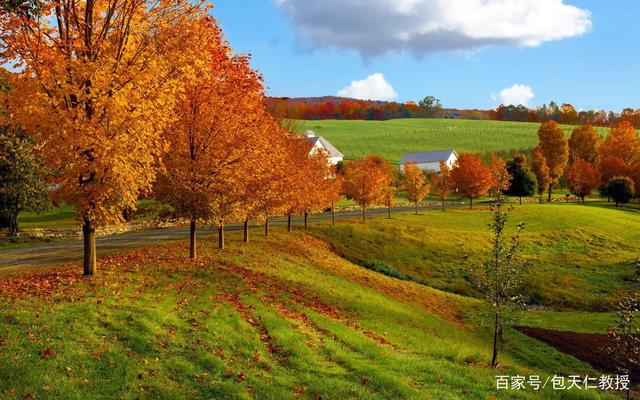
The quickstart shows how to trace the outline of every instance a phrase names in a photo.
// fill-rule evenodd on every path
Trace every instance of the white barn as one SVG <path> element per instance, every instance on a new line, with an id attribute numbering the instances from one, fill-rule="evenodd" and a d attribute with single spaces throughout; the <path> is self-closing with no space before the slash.
<path id="1" fill-rule="evenodd" d="M 311 147 L 308 154 L 314 154 L 320 150 L 324 151 L 328 154 L 329 158 L 329 162 L 331 165 L 335 165 L 342 161 L 344 157 L 344 155 L 328 141 L 324 138 L 316 135 L 313 131 L 307 130 L 304 134 L 304 139 L 310 142 Z"/>
<path id="2" fill-rule="evenodd" d="M 424 171 L 431 172 L 438 172 L 440 169 L 439 165 L 440 161 L 444 161 L 450 169 L 454 166 L 458 159 L 457 154 L 452 148 L 447 150 L 443 150 L 427 152 L 422 152 L 406 153 L 400 161 L 401 170 L 404 170 L 404 166 L 410 163 L 414 163 Z"/>

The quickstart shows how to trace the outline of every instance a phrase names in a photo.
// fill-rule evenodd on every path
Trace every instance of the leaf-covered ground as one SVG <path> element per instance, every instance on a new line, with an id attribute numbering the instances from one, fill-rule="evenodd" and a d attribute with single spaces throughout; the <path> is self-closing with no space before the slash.
<path id="1" fill-rule="evenodd" d="M 599 393 L 580 391 L 535 393 L 495 391 L 495 372 L 489 366 L 491 336 L 488 327 L 479 325 L 482 303 L 412 283 L 391 278 L 356 266 L 334 254 L 327 243 L 303 234 L 278 232 L 268 238 L 257 237 L 250 245 L 240 245 L 235 235 L 230 235 L 231 248 L 221 252 L 212 249 L 213 242 L 201 241 L 201 258 L 193 263 L 185 257 L 187 247 L 179 243 L 102 258 L 100 275 L 92 279 L 81 278 L 78 264 L 43 272 L 0 279 L 0 397 L 10 399 L 37 398 L 94 399 L 272 398 L 283 399 L 418 399 L 556 398 L 573 399 L 599 398 Z M 511 329 L 499 374 L 562 374 L 595 373 L 590 366 Z"/>

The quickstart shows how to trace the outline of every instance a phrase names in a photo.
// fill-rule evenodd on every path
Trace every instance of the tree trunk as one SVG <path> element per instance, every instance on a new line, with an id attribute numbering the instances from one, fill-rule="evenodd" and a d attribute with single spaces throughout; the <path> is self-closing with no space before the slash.
<path id="1" fill-rule="evenodd" d="M 498 348 L 499 326 L 499 313 L 495 311 L 494 333 L 493 348 L 493 352 L 491 364 L 491 367 L 497 367 L 498 363 Z"/>
<path id="2" fill-rule="evenodd" d="M 292 230 L 292 218 L 291 214 L 288 214 L 287 219 L 287 228 L 288 232 L 291 232 Z"/>
<path id="3" fill-rule="evenodd" d="M 304 213 L 304 229 L 306 230 L 308 227 L 308 213 L 306 210 Z"/>
<path id="4" fill-rule="evenodd" d="M 415 207 L 415 215 L 418 215 L 418 202 L 416 202 L 414 203 Z"/>
<path id="5" fill-rule="evenodd" d="M 549 186 L 548 191 L 548 197 L 547 202 L 551 202 L 552 188 L 553 187 Z"/>
<path id="6" fill-rule="evenodd" d="M 270 218 L 266 217 L 264 226 L 265 228 L 265 236 L 269 236 L 269 219 Z"/>
<path id="7" fill-rule="evenodd" d="M 196 248 L 196 219 L 192 217 L 190 224 L 190 259 L 196 259 L 197 255 Z"/>
<path id="8" fill-rule="evenodd" d="M 519 196 L 519 204 L 522 205 L 522 196 Z"/>
<path id="9" fill-rule="evenodd" d="M 221 221 L 218 228 L 218 248 L 220 249 L 224 249 L 225 247 L 224 227 L 224 225 Z"/>
<path id="10" fill-rule="evenodd" d="M 443 196 L 442 201 L 442 211 L 445 212 L 445 199 Z"/>
<path id="11" fill-rule="evenodd" d="M 388 206 L 388 219 L 391 219 L 391 208 L 392 207 Z"/>
<path id="12" fill-rule="evenodd" d="M 473 209 L 473 198 L 470 198 L 470 209 Z"/>
<path id="13" fill-rule="evenodd" d="M 363 224 L 364 223 L 366 223 L 366 208 L 363 204 L 362 209 Z"/>
<path id="14" fill-rule="evenodd" d="M 245 219 L 243 228 L 244 230 L 243 241 L 244 243 L 248 243 L 249 241 L 249 230 L 248 221 L 249 220 Z"/>
<path id="15" fill-rule="evenodd" d="M 331 205 L 332 227 L 333 226 L 335 226 L 335 207 L 333 202 Z"/>
<path id="16" fill-rule="evenodd" d="M 96 239 L 95 227 L 93 221 L 89 218 L 85 217 L 83 221 L 82 232 L 83 230 L 83 242 L 84 250 L 83 267 L 85 276 L 91 276 L 97 273 Z"/>
<path id="17" fill-rule="evenodd" d="M 18 232 L 18 226 L 17 213 L 13 213 L 12 215 L 8 216 L 8 233 L 9 237 L 13 237 L 17 236 Z"/>

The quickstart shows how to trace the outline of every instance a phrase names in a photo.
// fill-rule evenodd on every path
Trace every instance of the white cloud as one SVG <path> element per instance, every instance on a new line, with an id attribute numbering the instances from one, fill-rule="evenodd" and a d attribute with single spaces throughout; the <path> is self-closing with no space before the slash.
<path id="1" fill-rule="evenodd" d="M 566 4 L 561 0 L 333 0 L 316 1 L 301 0 L 276 0 L 276 5 L 291 22 L 302 41 L 313 47 L 332 47 L 355 50 L 367 58 L 393 51 L 409 51 L 417 55 L 446 50 L 472 50 L 492 45 L 538 46 L 546 42 L 580 35 L 590 30 L 592 25 L 590 11 Z"/>
<path id="2" fill-rule="evenodd" d="M 499 93 L 498 97 L 503 105 L 523 105 L 527 106 L 529 102 L 535 97 L 534 93 L 531 87 L 526 85 L 516 83 L 510 87 L 502 89 Z M 492 95 L 492 98 L 495 99 L 495 95 Z"/>
<path id="3" fill-rule="evenodd" d="M 395 100 L 398 96 L 391 84 L 387 82 L 383 74 L 379 73 L 374 73 L 365 79 L 352 81 L 350 85 L 344 88 L 337 93 L 338 96 L 366 100 L 373 100 L 388 101 Z"/>

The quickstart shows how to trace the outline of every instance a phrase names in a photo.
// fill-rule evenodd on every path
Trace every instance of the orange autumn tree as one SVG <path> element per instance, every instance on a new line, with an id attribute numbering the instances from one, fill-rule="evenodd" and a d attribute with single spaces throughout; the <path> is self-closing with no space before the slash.
<path id="1" fill-rule="evenodd" d="M 311 152 L 311 144 L 303 138 L 291 134 L 287 141 L 287 158 L 281 182 L 282 190 L 280 196 L 282 203 L 279 211 L 287 216 L 287 228 L 290 233 L 292 226 L 292 216 L 301 213 L 304 217 L 304 227 L 308 228 L 308 218 L 310 213 L 322 211 L 331 206 L 332 211 L 332 220 L 335 221 L 333 210 L 335 203 L 339 200 L 342 184 L 342 177 L 336 171 L 335 167 L 330 164 L 328 154 L 323 151 Z"/>
<path id="2" fill-rule="evenodd" d="M 29 13 L 22 7 L 0 9 L 0 56 L 3 63 L 12 65 L 17 74 L 16 87 L 22 91 L 15 99 L 15 117 L 35 138 L 49 168 L 57 172 L 50 178 L 56 199 L 74 206 L 82 228 L 84 243 L 84 275 L 94 275 L 97 271 L 95 240 L 96 227 L 105 224 L 122 222 L 122 209 L 135 209 L 138 196 L 149 191 L 156 176 L 156 166 L 165 146 L 160 134 L 173 118 L 172 109 L 184 83 L 191 78 L 190 68 L 191 60 L 200 58 L 201 36 L 206 36 L 206 10 L 185 0 L 168 0 L 160 2 L 145 0 L 115 0 L 55 1 L 45 0 L 38 3 L 38 12 Z"/>
<path id="3" fill-rule="evenodd" d="M 415 163 L 409 163 L 404 165 L 401 177 L 400 187 L 403 191 L 407 192 L 409 201 L 414 204 L 415 214 L 418 215 L 418 205 L 421 200 L 428 195 L 430 188 L 430 184 L 421 168 Z"/>
<path id="4" fill-rule="evenodd" d="M 597 163 L 601 144 L 601 137 L 591 125 L 582 125 L 573 130 L 569 140 L 569 161 L 571 164 L 580 159 L 588 162 L 594 165 Z"/>
<path id="5" fill-rule="evenodd" d="M 549 169 L 547 165 L 546 161 L 542 152 L 539 148 L 533 149 L 532 156 L 531 169 L 536 178 L 536 182 L 537 192 L 540 197 L 540 202 L 542 202 L 542 195 L 548 190 L 551 180 Z"/>
<path id="6" fill-rule="evenodd" d="M 392 168 L 388 161 L 378 156 L 368 156 L 368 157 L 348 162 L 345 167 L 343 189 L 348 198 L 353 199 L 362 209 L 362 214 L 363 222 L 366 222 L 366 209 L 372 205 L 384 203 L 385 191 L 390 184 L 392 176 Z"/>
<path id="7" fill-rule="evenodd" d="M 596 189 L 599 186 L 601 177 L 599 172 L 594 165 L 582 159 L 578 159 L 567 169 L 567 179 L 568 185 L 572 193 L 579 197 L 584 204 L 585 195 L 586 196 L 590 195 L 592 191 Z"/>
<path id="8" fill-rule="evenodd" d="M 387 209 L 387 218 L 391 220 L 391 209 L 395 206 L 396 202 L 396 198 L 398 190 L 394 184 L 390 184 L 390 185 L 383 189 L 383 202 Z"/>
<path id="9" fill-rule="evenodd" d="M 439 164 L 439 173 L 433 176 L 432 181 L 432 191 L 437 197 L 441 199 L 442 205 L 442 211 L 445 212 L 445 202 L 447 197 L 453 192 L 455 188 L 455 184 L 451 176 L 451 171 L 445 161 L 441 160 Z"/>
<path id="10" fill-rule="evenodd" d="M 562 129 L 554 120 L 543 122 L 538 131 L 539 143 L 537 147 L 544 159 L 547 167 L 549 176 L 548 197 L 548 201 L 551 201 L 551 197 L 552 187 L 559 182 L 560 177 L 564 174 L 569 158 L 569 145 Z"/>
<path id="11" fill-rule="evenodd" d="M 270 135 L 270 148 L 266 162 L 255 165 L 245 201 L 246 213 L 244 224 L 244 241 L 249 242 L 248 219 L 253 219 L 264 224 L 265 236 L 269 236 L 269 221 L 271 216 L 280 214 L 285 212 L 287 203 L 287 193 L 291 193 L 289 189 L 291 172 L 288 142 L 293 136 L 279 125 L 278 121 L 272 118 L 264 128 L 269 129 L 262 134 Z"/>
<path id="12" fill-rule="evenodd" d="M 287 155 L 288 159 L 287 164 L 287 169 L 282 181 L 284 190 L 281 195 L 283 202 L 283 211 L 287 218 L 287 229 L 290 233 L 292 229 L 292 215 L 303 214 L 304 210 L 306 192 L 310 189 L 307 183 L 306 176 L 309 165 L 308 160 L 309 150 L 310 152 L 309 144 L 303 139 L 299 137 L 291 135 L 286 141 Z"/>
<path id="13" fill-rule="evenodd" d="M 489 188 L 489 193 L 492 198 L 497 198 L 500 193 L 509 189 L 512 177 L 507 170 L 507 164 L 505 160 L 497 155 L 491 154 L 488 166 L 491 174 L 491 184 Z"/>
<path id="14" fill-rule="evenodd" d="M 638 175 L 637 169 L 640 168 L 640 141 L 634 128 L 629 121 L 624 120 L 611 128 L 610 133 L 600 147 L 600 161 L 598 167 L 602 176 L 600 189 L 602 194 L 609 197 L 606 189 L 609 181 L 615 177 L 633 177 Z"/>
<path id="15" fill-rule="evenodd" d="M 344 179 L 343 175 L 338 173 L 336 166 L 330 166 L 329 169 L 330 173 L 321 183 L 319 193 L 319 203 L 325 207 L 330 206 L 331 210 L 332 225 L 335 225 L 335 204 L 340 200 Z"/>
<path id="16" fill-rule="evenodd" d="M 600 191 L 603 196 L 607 196 L 610 201 L 610 197 L 606 189 L 609 181 L 616 177 L 623 177 L 629 175 L 629 169 L 623 158 L 612 156 L 605 156 L 600 159 L 597 167 L 600 173 L 601 177 Z"/>
<path id="17" fill-rule="evenodd" d="M 256 177 L 257 166 L 271 166 L 272 158 L 268 156 L 270 134 L 269 123 L 271 117 L 267 114 L 262 91 L 261 78 L 250 68 L 248 56 L 231 56 L 229 47 L 221 41 L 220 32 L 216 32 L 217 45 L 211 47 L 196 80 L 186 88 L 186 97 L 175 107 L 176 121 L 166 129 L 164 135 L 170 146 L 164 156 L 165 170 L 156 188 L 157 197 L 171 204 L 181 216 L 191 219 L 191 256 L 195 258 L 195 228 L 198 220 L 215 223 L 218 228 L 218 248 L 225 248 L 224 226 L 227 221 L 245 219 L 251 195 L 249 188 Z"/>
<path id="18" fill-rule="evenodd" d="M 302 187 L 301 200 L 300 204 L 304 217 L 304 228 L 308 228 L 308 218 L 309 214 L 322 211 L 333 204 L 338 201 L 341 189 L 341 179 L 336 177 L 336 172 L 329 162 L 328 152 L 318 151 L 307 155 L 303 168 L 305 175 Z"/>
<path id="19" fill-rule="evenodd" d="M 624 120 L 612 127 L 609 134 L 600 147 L 600 155 L 601 159 L 615 157 L 623 160 L 627 167 L 631 166 L 640 151 L 640 143 L 636 131 L 629 121 Z"/>
<path id="20" fill-rule="evenodd" d="M 457 191 L 459 197 L 465 199 L 470 199 L 470 208 L 473 208 L 473 200 L 484 196 L 488 193 L 493 181 L 491 170 L 485 165 L 480 157 L 476 154 L 466 153 L 459 156 L 456 164 L 451 172 L 451 177 Z"/>

